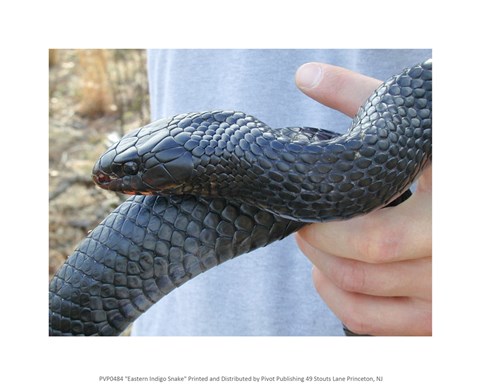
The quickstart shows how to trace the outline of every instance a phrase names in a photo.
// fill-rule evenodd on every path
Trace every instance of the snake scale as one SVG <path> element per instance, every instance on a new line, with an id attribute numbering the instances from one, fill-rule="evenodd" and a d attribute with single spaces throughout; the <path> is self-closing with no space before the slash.
<path id="1" fill-rule="evenodd" d="M 310 222 L 344 219 L 367 213 L 391 203 L 405 192 L 432 158 L 432 59 L 406 69 L 383 83 L 360 108 L 349 131 L 344 135 L 309 127 L 272 129 L 254 117 L 237 111 L 218 111 L 184 114 L 157 121 L 129 133 L 105 152 L 93 167 L 93 179 L 100 187 L 133 195 L 118 207 L 84 239 L 50 281 L 49 335 L 118 335 L 133 321 L 169 292 L 216 265 L 285 237 Z"/>

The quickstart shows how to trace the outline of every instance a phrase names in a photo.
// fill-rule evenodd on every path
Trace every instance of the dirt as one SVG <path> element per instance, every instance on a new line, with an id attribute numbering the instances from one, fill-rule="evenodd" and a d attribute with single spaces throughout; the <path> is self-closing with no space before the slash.
<path id="1" fill-rule="evenodd" d="M 51 277 L 73 251 L 78 243 L 103 219 L 127 197 L 103 190 L 94 185 L 90 175 L 94 163 L 110 144 L 117 140 L 127 131 L 147 123 L 149 114 L 145 51 L 140 50 L 51 50 L 49 67 L 50 75 L 49 106 L 49 190 L 50 194 L 49 215 L 49 272 Z"/>

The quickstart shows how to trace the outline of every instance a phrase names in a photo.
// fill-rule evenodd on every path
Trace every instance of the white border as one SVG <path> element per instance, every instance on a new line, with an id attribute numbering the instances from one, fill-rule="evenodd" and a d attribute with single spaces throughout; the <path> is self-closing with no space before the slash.
<path id="1" fill-rule="evenodd" d="M 478 151 L 478 80 L 473 33 L 476 12 L 459 0 L 450 8 L 408 0 L 392 6 L 383 1 L 343 2 L 306 1 L 177 1 L 84 1 L 80 2 L 60 1 L 19 1 L 12 5 L 2 5 L 2 14 L 8 21 L 1 28 L 1 38 L 6 40 L 1 61 L 4 150 L 2 173 L 3 222 L 8 229 L 3 232 L 2 321 L 5 382 L 98 383 L 100 375 L 161 376 L 190 375 L 201 376 L 266 375 L 309 376 L 383 375 L 385 383 L 473 382 L 478 356 L 477 320 L 478 316 L 478 225 L 477 162 L 474 157 Z M 88 48 L 110 48 L 176 47 L 321 48 L 377 47 L 382 48 L 433 48 L 435 61 L 434 208 L 434 336 L 429 338 L 176 338 L 51 338 L 47 337 L 48 191 L 47 169 L 48 165 L 48 48 Z"/>

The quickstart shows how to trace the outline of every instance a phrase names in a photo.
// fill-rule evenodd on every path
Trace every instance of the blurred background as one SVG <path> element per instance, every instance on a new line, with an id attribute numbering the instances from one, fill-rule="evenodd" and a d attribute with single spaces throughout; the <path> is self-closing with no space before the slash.
<path id="1" fill-rule="evenodd" d="M 49 249 L 49 272 L 50 278 L 84 237 L 117 206 L 127 197 L 122 195 L 102 190 L 94 185 L 90 175 L 94 163 L 110 144 L 115 142 L 128 131 L 148 123 L 150 118 L 147 75 L 146 68 L 146 52 L 142 50 L 125 49 L 115 50 L 70 50 L 50 49 L 49 54 Z"/>

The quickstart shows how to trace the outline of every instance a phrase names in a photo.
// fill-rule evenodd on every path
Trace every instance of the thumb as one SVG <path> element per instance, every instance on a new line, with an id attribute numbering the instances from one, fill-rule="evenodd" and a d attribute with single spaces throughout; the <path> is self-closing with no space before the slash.
<path id="1" fill-rule="evenodd" d="M 317 101 L 331 108 L 333 108 L 351 117 L 355 115 L 360 107 L 371 94 L 381 83 L 380 81 L 352 71 L 339 67 L 327 64 L 315 62 L 311 62 L 302 65 L 296 72 L 295 79 L 298 88 L 308 96 Z"/>

